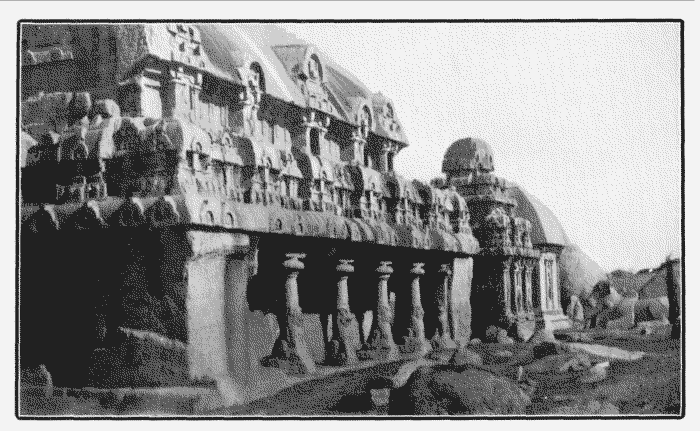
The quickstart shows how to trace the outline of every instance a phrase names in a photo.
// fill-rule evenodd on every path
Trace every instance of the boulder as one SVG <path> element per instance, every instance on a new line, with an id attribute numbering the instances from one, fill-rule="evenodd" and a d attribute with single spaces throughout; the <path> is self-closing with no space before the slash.
<path id="1" fill-rule="evenodd" d="M 589 368 L 587 373 L 580 377 L 579 380 L 582 383 L 596 383 L 601 381 L 607 378 L 607 367 L 609 366 L 609 362 L 605 362 L 603 363 L 599 363 L 594 366 Z"/>
<path id="2" fill-rule="evenodd" d="M 562 374 L 575 372 L 579 372 L 591 367 L 591 358 L 587 354 L 578 352 L 576 353 L 567 353 L 555 355 L 551 355 L 537 360 L 524 366 L 524 372 L 530 376 L 540 375 L 547 376 L 555 373 Z"/>
<path id="3" fill-rule="evenodd" d="M 483 369 L 471 366 L 441 365 L 432 367 L 424 367 L 415 371 L 405 386 L 390 391 L 389 415 L 516 415 L 523 414 L 530 401 L 514 381 Z"/>
<path id="4" fill-rule="evenodd" d="M 488 327 L 485 333 L 485 337 L 484 338 L 486 342 L 493 343 L 498 342 L 498 337 L 499 333 L 502 329 L 495 326 L 492 326 Z"/>
<path id="5" fill-rule="evenodd" d="M 633 361 L 640 359 L 646 354 L 641 351 L 632 352 L 619 348 L 601 345 L 593 344 L 569 343 L 567 346 L 571 352 L 582 352 L 593 356 L 612 360 Z"/>
<path id="6" fill-rule="evenodd" d="M 668 331 L 671 326 L 667 319 L 660 321 L 649 321 L 639 322 L 637 325 L 637 330 L 643 335 L 664 334 Z"/>
<path id="7" fill-rule="evenodd" d="M 669 300 L 667 296 L 662 297 L 640 299 L 635 303 L 634 308 L 635 318 L 636 322 L 647 321 L 668 321 L 669 311 Z"/>
<path id="8" fill-rule="evenodd" d="M 486 330 L 485 337 L 485 341 L 490 343 L 513 344 L 514 342 L 513 338 L 509 337 L 506 330 L 492 325 Z"/>
<path id="9" fill-rule="evenodd" d="M 449 362 L 450 364 L 459 365 L 470 365 L 481 366 L 484 362 L 482 358 L 478 353 L 471 349 L 467 348 L 464 348 L 457 351 L 452 357 Z"/>
<path id="10" fill-rule="evenodd" d="M 498 332 L 496 339 L 496 342 L 500 344 L 514 344 L 514 341 L 515 342 L 513 338 L 509 337 L 506 331 L 502 329 L 501 328 Z"/>

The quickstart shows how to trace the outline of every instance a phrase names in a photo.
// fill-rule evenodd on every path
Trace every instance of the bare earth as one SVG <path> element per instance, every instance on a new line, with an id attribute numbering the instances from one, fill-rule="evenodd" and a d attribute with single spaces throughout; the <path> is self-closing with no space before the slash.
<path id="1" fill-rule="evenodd" d="M 521 387 L 531 400 L 523 412 L 527 415 L 675 415 L 681 414 L 681 375 L 679 341 L 669 339 L 666 333 L 643 335 L 633 331 L 588 333 L 589 341 L 585 344 L 619 348 L 630 352 L 641 351 L 645 355 L 637 360 L 610 360 L 592 355 L 593 363 L 610 362 L 601 381 L 582 382 L 581 376 L 588 371 L 552 372 L 527 376 L 528 384 Z M 389 396 L 392 378 L 407 361 L 398 361 L 339 373 L 297 384 L 274 395 L 248 404 L 201 413 L 194 408 L 195 398 L 182 397 L 159 403 L 157 408 L 135 396 L 119 398 L 108 392 L 99 397 L 61 394 L 61 390 L 54 390 L 54 396 L 47 398 L 41 390 L 20 390 L 20 415 L 86 415 L 91 416 L 114 415 L 120 416 L 161 415 L 270 416 L 389 415 Z M 484 343 L 468 347 L 486 359 L 480 368 L 514 381 L 519 367 L 534 363 L 531 343 L 505 345 Z M 513 353 L 498 364 L 488 360 L 504 350 Z"/>

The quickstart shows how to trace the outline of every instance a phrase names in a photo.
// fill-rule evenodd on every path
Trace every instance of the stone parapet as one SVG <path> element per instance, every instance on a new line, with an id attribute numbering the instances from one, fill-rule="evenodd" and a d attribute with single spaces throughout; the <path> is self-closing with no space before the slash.
<path id="1" fill-rule="evenodd" d="M 253 233 L 270 233 L 309 237 L 329 238 L 418 249 L 440 250 L 473 255 L 479 251 L 478 241 L 470 233 L 454 233 L 445 229 L 423 229 L 413 226 L 390 225 L 384 222 L 349 218 L 321 212 L 288 210 L 280 207 L 249 204 L 213 197 L 205 197 L 198 195 L 168 195 L 159 197 L 131 198 L 109 197 L 99 200 L 59 205 L 26 205 L 21 208 L 21 230 L 42 233 L 60 230 L 82 230 L 118 227 L 145 227 L 154 229 L 181 225 L 201 230 L 215 229 Z M 241 245 L 231 243 L 229 247 L 237 247 Z"/>

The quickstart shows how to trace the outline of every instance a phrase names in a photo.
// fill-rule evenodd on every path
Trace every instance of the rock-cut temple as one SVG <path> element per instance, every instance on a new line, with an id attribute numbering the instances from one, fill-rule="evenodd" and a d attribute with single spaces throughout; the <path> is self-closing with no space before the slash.
<path id="1" fill-rule="evenodd" d="M 408 144 L 400 119 L 401 109 L 386 95 L 373 91 L 313 46 L 270 24 L 21 24 L 20 239 L 20 367 L 45 364 L 57 386 L 110 388 L 186 386 L 213 388 L 227 405 L 262 397 L 301 378 L 366 361 L 385 361 L 432 354 L 483 337 L 489 326 L 504 328 L 512 338 L 526 340 L 538 325 L 555 328 L 568 326 L 560 303 L 558 255 L 569 241 L 552 213 L 520 187 L 494 174 L 494 152 L 485 141 L 468 136 L 448 146 L 442 166 L 445 181 L 431 185 L 397 175 L 394 161 Z"/>

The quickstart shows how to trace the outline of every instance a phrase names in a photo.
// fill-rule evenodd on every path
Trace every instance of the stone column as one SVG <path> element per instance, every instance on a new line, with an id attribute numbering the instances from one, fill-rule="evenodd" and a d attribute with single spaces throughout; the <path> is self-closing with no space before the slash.
<path id="1" fill-rule="evenodd" d="M 424 310 L 422 306 L 420 292 L 420 276 L 424 274 L 423 263 L 414 263 L 411 272 L 413 279 L 411 285 L 412 307 L 412 311 L 411 315 L 412 323 L 410 331 L 410 335 L 406 338 L 404 349 L 406 352 L 418 357 L 422 357 L 430 351 L 431 347 L 425 336 L 425 331 L 423 318 L 424 314 Z"/>
<path id="2" fill-rule="evenodd" d="M 333 333 L 329 348 L 326 352 L 327 359 L 326 362 L 333 365 L 348 365 L 358 362 L 352 335 L 352 323 L 355 319 L 354 315 L 350 312 L 347 281 L 350 274 L 354 272 L 352 264 L 353 260 L 347 260 L 341 259 L 340 264 L 335 267 L 340 277 L 337 286 L 337 308 L 334 315 L 333 324 Z"/>
<path id="3" fill-rule="evenodd" d="M 303 332 L 303 317 L 299 302 L 297 279 L 299 272 L 305 267 L 301 261 L 306 255 L 291 253 L 286 255 L 288 259 L 283 264 L 288 273 L 285 285 L 286 293 L 286 312 L 279 315 L 278 319 L 280 332 L 277 340 L 270 355 L 261 360 L 262 366 L 271 366 L 285 369 L 294 374 L 305 374 L 316 373 L 315 365 L 302 338 Z"/>
<path id="4" fill-rule="evenodd" d="M 512 274 L 512 282 L 513 298 L 512 311 L 517 315 L 515 316 L 522 314 L 523 310 L 522 285 L 522 263 L 518 260 L 516 260 L 513 265 Z"/>
<path id="5" fill-rule="evenodd" d="M 513 320 L 511 291 L 511 268 L 512 260 L 509 256 L 501 262 L 501 280 L 502 284 L 500 287 L 500 309 L 501 307 L 499 322 L 499 326 L 505 329 L 505 328 L 509 327 Z"/>
<path id="6" fill-rule="evenodd" d="M 449 295 L 448 291 L 449 287 L 450 279 L 452 272 L 449 264 L 443 264 L 439 271 L 442 277 L 440 285 L 438 289 L 438 305 L 439 335 L 437 334 L 433 339 L 434 345 L 440 349 L 448 349 L 456 347 L 456 343 L 452 338 L 450 332 L 448 310 L 449 306 L 448 301 Z"/>
<path id="7" fill-rule="evenodd" d="M 378 299 L 373 321 L 373 327 L 369 339 L 359 355 L 364 359 L 395 360 L 399 358 L 398 350 L 393 338 L 391 327 L 391 311 L 388 299 L 388 279 L 393 272 L 390 261 L 382 261 L 376 271 L 379 275 L 378 294 Z"/>
<path id="8" fill-rule="evenodd" d="M 525 284 L 525 304 L 526 312 L 530 314 L 534 312 L 533 301 L 533 290 L 532 277 L 534 268 L 532 262 L 529 260 L 525 267 L 525 278 L 524 276 Z"/>

